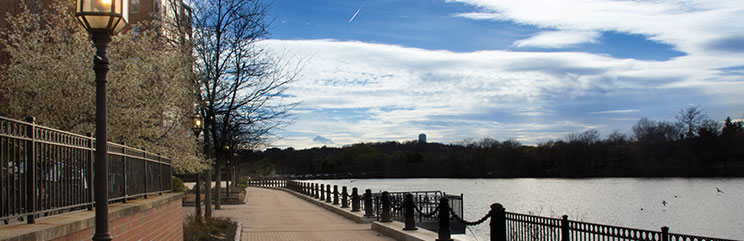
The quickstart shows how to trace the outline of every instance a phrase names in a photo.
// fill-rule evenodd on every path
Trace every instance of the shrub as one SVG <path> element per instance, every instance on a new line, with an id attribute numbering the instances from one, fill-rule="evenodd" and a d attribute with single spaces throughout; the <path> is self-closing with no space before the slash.
<path id="1" fill-rule="evenodd" d="M 234 229 L 231 220 L 228 218 L 212 218 L 207 220 L 193 215 L 187 217 L 188 221 L 183 223 L 184 237 L 184 241 L 200 241 L 223 240 L 226 235 Z"/>
<path id="2" fill-rule="evenodd" d="M 172 177 L 172 191 L 175 192 L 185 192 L 187 189 L 183 182 L 180 178 L 173 176 Z"/>

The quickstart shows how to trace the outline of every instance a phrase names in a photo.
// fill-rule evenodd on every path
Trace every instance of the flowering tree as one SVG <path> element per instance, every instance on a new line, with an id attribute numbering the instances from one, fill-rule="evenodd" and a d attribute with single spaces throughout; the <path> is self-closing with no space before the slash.
<path id="1" fill-rule="evenodd" d="M 95 51 L 87 34 L 71 14 L 74 1 L 57 1 L 52 7 L 38 11 L 31 11 L 26 8 L 18 14 L 9 16 L 7 21 L 10 25 L 7 30 L 0 31 L 0 46 L 10 57 L 8 65 L 0 68 L 0 95 L 8 104 L 0 109 L 0 114 L 19 119 L 25 116 L 36 116 L 39 124 L 75 133 L 93 132 L 94 128 L 95 85 L 91 59 Z M 129 146 L 144 148 L 148 151 L 162 154 L 172 158 L 174 171 L 178 173 L 191 173 L 200 171 L 208 167 L 203 158 L 197 155 L 196 143 L 189 128 L 189 119 L 193 112 L 194 97 L 191 55 L 178 48 L 165 44 L 157 32 L 148 29 L 139 33 L 130 32 L 113 37 L 108 57 L 112 62 L 108 86 L 108 110 L 109 141 L 122 142 Z"/>

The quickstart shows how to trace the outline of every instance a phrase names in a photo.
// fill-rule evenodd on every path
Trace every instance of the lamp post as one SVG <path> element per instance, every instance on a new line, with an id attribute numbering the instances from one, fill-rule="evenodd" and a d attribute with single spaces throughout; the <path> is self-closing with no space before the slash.
<path id="1" fill-rule="evenodd" d="M 195 190 L 195 211 L 196 215 L 200 220 L 201 216 L 201 199 L 200 194 L 201 196 L 200 189 L 201 179 L 200 172 L 198 172 L 196 181 Z M 198 146 L 198 138 L 203 129 L 203 119 L 197 112 L 192 118 L 193 124 L 192 128 Z"/>
<path id="2" fill-rule="evenodd" d="M 109 61 L 106 55 L 106 49 L 111 40 L 111 36 L 121 31 L 128 24 L 128 0 L 76 0 L 76 18 L 90 34 L 96 48 L 96 54 L 93 61 L 94 65 L 96 88 L 96 124 L 95 139 L 96 143 L 95 152 L 95 192 L 94 196 L 95 202 L 95 218 L 96 224 L 95 233 L 92 239 L 96 241 L 107 241 L 112 239 L 108 229 L 108 170 L 107 155 L 106 90 L 107 74 L 109 70 Z"/>

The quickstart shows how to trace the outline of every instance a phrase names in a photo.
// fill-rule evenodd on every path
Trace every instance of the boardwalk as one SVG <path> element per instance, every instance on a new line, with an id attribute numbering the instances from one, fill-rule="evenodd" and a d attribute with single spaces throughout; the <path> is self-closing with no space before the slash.
<path id="1" fill-rule="evenodd" d="M 392 239 L 372 230 L 370 224 L 358 224 L 283 191 L 269 189 L 249 187 L 248 192 L 247 203 L 243 205 L 223 205 L 221 210 L 214 210 L 214 216 L 223 217 L 230 217 L 233 221 L 242 222 L 242 235 L 241 240 L 263 240 L 267 241 L 280 240 L 313 240 L 324 241 L 328 240 L 337 241 L 347 240 L 351 241 L 364 240 L 383 240 L 387 241 Z"/>

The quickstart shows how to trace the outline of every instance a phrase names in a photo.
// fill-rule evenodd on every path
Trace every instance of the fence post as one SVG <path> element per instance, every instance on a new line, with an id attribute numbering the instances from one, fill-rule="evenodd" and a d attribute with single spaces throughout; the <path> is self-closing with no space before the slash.
<path id="1" fill-rule="evenodd" d="M 88 138 L 88 142 L 89 152 L 88 159 L 89 163 L 88 164 L 87 173 L 86 177 L 88 182 L 88 200 L 89 204 L 87 207 L 87 211 L 93 211 L 94 196 L 93 179 L 94 153 L 95 148 L 94 143 L 94 138 L 93 133 L 89 132 L 85 134 Z"/>
<path id="2" fill-rule="evenodd" d="M 315 186 L 314 193 L 315 199 L 318 199 L 323 200 L 321 199 L 320 199 L 320 195 L 318 194 L 322 193 L 322 189 L 318 187 L 320 186 L 318 185 L 320 184 L 316 183 L 313 185 Z"/>
<path id="3" fill-rule="evenodd" d="M 392 222 L 391 215 L 391 202 L 389 194 L 386 190 L 382 194 L 382 211 L 381 222 Z"/>
<path id="4" fill-rule="evenodd" d="M 450 212 L 449 201 L 444 195 L 440 200 L 439 209 L 439 226 L 438 237 L 435 241 L 452 241 L 451 234 L 449 219 L 450 219 L 449 212 Z"/>
<path id="5" fill-rule="evenodd" d="M 163 195 L 163 191 L 165 191 L 163 187 L 163 176 L 165 176 L 165 174 L 163 174 L 163 164 L 160 162 L 164 161 L 160 158 L 160 154 L 158 151 L 158 161 L 157 166 L 158 164 L 158 169 L 160 172 L 160 177 L 158 181 L 159 184 L 160 182 L 160 187 L 158 190 L 158 195 Z M 228 195 L 230 194 L 229 192 Z M 227 189 L 229 189 L 228 187 Z"/>
<path id="6" fill-rule="evenodd" d="M 358 195 L 358 189 L 355 187 L 353 187 L 352 190 L 352 196 L 351 194 L 352 200 L 352 208 L 351 212 L 359 212 L 360 210 L 360 199 Z"/>
<path id="7" fill-rule="evenodd" d="M 332 205 L 339 205 L 339 198 L 338 185 L 334 185 L 333 188 L 333 201 Z"/>
<path id="8" fill-rule="evenodd" d="M 405 222 L 405 226 L 402 230 L 417 230 L 416 226 L 415 225 L 415 218 L 414 214 L 415 204 L 413 200 L 413 196 L 411 193 L 407 193 L 405 197 L 404 206 L 405 213 L 404 214 Z"/>
<path id="9" fill-rule="evenodd" d="M 332 202 L 331 197 L 331 186 L 332 185 L 328 184 L 326 186 L 326 198 L 325 202 L 327 203 L 331 203 Z"/>
<path id="10" fill-rule="evenodd" d="M 346 186 L 343 186 L 341 195 L 342 197 L 342 201 L 341 208 L 348 208 L 348 200 L 347 195 L 348 197 L 347 188 Z"/>
<path id="11" fill-rule="evenodd" d="M 669 228 L 665 226 L 661 227 L 661 241 L 669 241 Z"/>
<path id="12" fill-rule="evenodd" d="M 368 218 L 374 217 L 374 213 L 372 201 L 372 196 L 371 189 L 366 189 L 365 191 L 364 202 L 365 214 L 364 216 Z"/>
<path id="13" fill-rule="evenodd" d="M 123 198 L 123 203 L 127 203 L 127 177 L 127 171 L 126 166 L 127 168 L 126 161 L 127 160 L 126 153 L 126 149 L 125 142 L 121 142 L 122 148 L 122 160 L 123 172 L 122 170 L 123 176 L 123 185 L 122 185 L 124 200 Z"/>
<path id="14" fill-rule="evenodd" d="M 320 196 L 319 200 L 322 201 L 326 200 L 325 199 L 325 193 L 324 189 L 325 185 L 321 184 L 320 187 Z"/>
<path id="15" fill-rule="evenodd" d="M 35 224 L 35 214 L 36 208 L 35 206 L 37 198 L 36 197 L 36 170 L 35 145 L 36 147 L 34 131 L 35 133 L 35 118 L 30 116 L 26 118 L 26 122 L 28 122 L 27 131 L 27 137 L 30 138 L 29 144 L 26 148 L 25 166 L 24 170 L 18 170 L 20 171 L 24 171 L 26 176 L 26 208 L 25 212 L 30 213 L 27 216 L 27 224 Z M 19 162 L 15 165 L 19 165 L 23 162 Z"/>
<path id="16" fill-rule="evenodd" d="M 569 228 L 568 217 L 567 215 L 563 215 L 562 217 L 561 226 L 561 234 L 562 236 L 561 241 L 570 241 L 569 232 Z"/>
<path id="17" fill-rule="evenodd" d="M 491 208 L 490 212 L 491 216 L 490 225 L 490 241 L 506 241 L 506 229 L 505 210 L 503 206 L 499 203 L 495 203 L 490 206 Z"/>
<path id="18" fill-rule="evenodd" d="M 147 154 L 145 148 L 142 148 L 143 155 L 143 159 L 142 160 L 144 164 L 144 174 L 145 178 L 143 179 L 144 181 L 144 193 L 143 197 L 146 199 L 148 198 L 149 188 L 149 184 L 147 180 L 150 174 L 148 171 L 149 168 L 148 167 Z"/>

